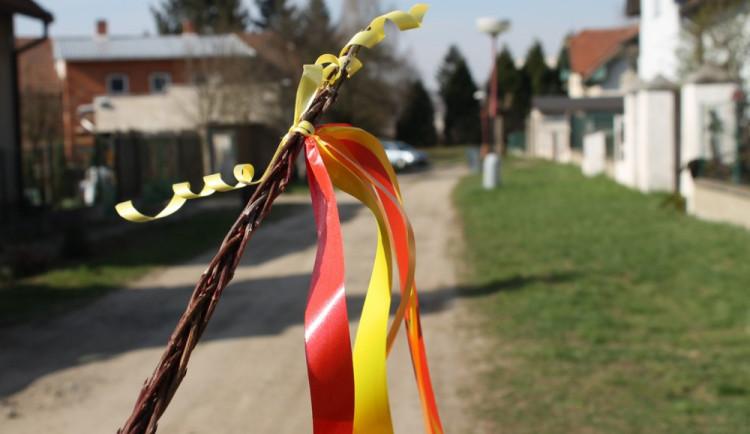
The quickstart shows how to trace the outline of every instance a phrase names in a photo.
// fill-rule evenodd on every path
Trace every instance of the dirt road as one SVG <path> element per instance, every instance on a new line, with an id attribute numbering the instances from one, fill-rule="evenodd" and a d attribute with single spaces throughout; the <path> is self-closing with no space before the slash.
<path id="1" fill-rule="evenodd" d="M 160 423 L 160 433 L 305 433 L 312 429 L 303 342 L 303 313 L 317 242 L 312 211 L 261 228 L 251 241 L 245 258 L 227 289 L 209 327 L 193 355 L 186 378 Z M 164 268 L 85 307 L 53 319 L 0 329 L 0 433 L 114 433 L 129 415 L 142 382 L 150 375 L 174 326 L 183 311 L 196 280 L 214 251 L 183 265 Z M 466 320 L 461 303 L 454 298 L 455 273 L 454 258 L 458 231 L 449 195 L 463 168 L 436 168 L 428 171 L 400 176 L 405 203 L 417 235 L 417 284 L 420 292 L 427 351 L 438 402 L 446 432 L 474 432 L 463 402 L 473 378 L 461 325 Z M 342 194 L 340 203 L 347 262 L 347 293 L 350 317 L 358 318 L 369 276 L 376 240 L 375 223 L 367 211 Z M 396 433 L 424 433 L 419 402 L 403 331 L 388 362 L 391 404 Z"/>

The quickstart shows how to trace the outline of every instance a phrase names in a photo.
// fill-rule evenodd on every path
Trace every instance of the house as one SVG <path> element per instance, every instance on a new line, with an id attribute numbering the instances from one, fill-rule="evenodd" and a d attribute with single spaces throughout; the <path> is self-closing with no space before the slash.
<path id="1" fill-rule="evenodd" d="M 96 34 L 84 37 L 59 37 L 54 39 L 53 46 L 56 73 L 61 80 L 64 140 L 67 159 L 76 164 L 86 164 L 91 152 L 96 121 L 90 117 L 97 96 L 143 95 L 164 93 L 171 85 L 208 82 L 211 78 L 207 73 L 208 69 L 221 69 L 226 62 L 255 56 L 255 51 L 244 43 L 237 35 L 198 35 L 189 23 L 183 26 L 184 30 L 182 35 L 136 36 L 117 36 L 108 34 L 106 21 L 101 20 L 96 23 Z"/>
<path id="2" fill-rule="evenodd" d="M 17 72 L 17 59 L 20 53 L 30 48 L 46 39 L 47 26 L 53 21 L 53 16 L 31 0 L 1 0 L 0 5 L 0 221 L 5 222 L 12 218 L 11 214 L 18 210 L 22 196 L 19 118 L 19 96 Z M 40 38 L 32 40 L 21 46 L 14 46 L 14 33 L 13 18 L 14 14 L 20 14 L 43 21 L 44 33 Z"/>
<path id="3" fill-rule="evenodd" d="M 532 101 L 532 109 L 527 120 L 527 151 L 529 155 L 562 163 L 581 163 L 584 140 L 585 135 L 594 132 L 605 132 L 607 153 L 611 156 L 613 145 L 613 118 L 623 113 L 623 98 L 616 96 L 589 98 L 574 98 L 553 95 L 534 97 Z"/>
<path id="4" fill-rule="evenodd" d="M 738 114 L 737 105 L 744 98 L 737 98 L 740 84 L 737 80 L 750 75 L 747 70 L 731 71 L 727 69 L 727 53 L 722 47 L 714 45 L 708 33 L 701 37 L 703 64 L 694 65 L 692 70 L 685 65 L 684 49 L 690 47 L 687 29 L 693 28 L 705 8 L 715 4 L 704 0 L 627 0 L 626 15 L 640 18 L 638 73 L 642 85 L 634 87 L 626 97 L 625 146 L 634 149 L 629 154 L 659 153 L 668 147 L 673 158 L 665 159 L 661 167 L 650 160 L 648 171 L 654 174 L 658 172 L 668 173 L 670 190 L 678 189 L 687 200 L 689 212 L 695 211 L 693 196 L 695 192 L 693 178 L 687 167 L 695 161 L 714 159 L 716 164 L 739 167 L 736 157 L 738 146 L 737 140 Z M 745 33 L 745 41 L 750 40 L 750 26 L 747 19 L 749 1 L 744 1 L 737 10 L 722 10 L 719 19 L 703 30 L 722 27 L 735 35 Z M 635 179 L 642 175 L 647 162 L 637 165 L 631 162 L 622 179 L 624 184 L 636 187 Z M 662 109 L 654 109 L 654 104 L 649 102 L 659 91 L 662 95 Z M 672 96 L 665 92 L 667 82 L 671 82 Z M 713 132 L 719 126 L 723 133 L 718 135 Z M 636 145 L 642 151 L 635 151 Z"/>
<path id="5" fill-rule="evenodd" d="M 640 17 L 641 31 L 639 37 L 638 71 L 642 79 L 647 82 L 652 80 L 660 75 L 673 82 L 677 80 L 679 64 L 678 53 L 681 41 L 683 28 L 683 18 L 696 11 L 704 0 L 627 0 L 626 7 L 626 14 L 631 17 Z"/>
<path id="6" fill-rule="evenodd" d="M 559 68 L 561 80 L 566 84 L 568 95 L 573 98 L 623 95 L 620 86 L 621 77 L 626 71 L 635 69 L 635 61 L 638 49 L 637 45 L 639 32 L 638 25 L 623 28 L 605 29 L 586 29 L 570 37 L 566 42 L 563 54 Z"/>
<path id="7" fill-rule="evenodd" d="M 614 145 L 614 131 L 615 119 L 623 113 L 623 89 L 620 83 L 634 73 L 639 28 L 637 25 L 623 28 L 583 30 L 567 39 L 558 68 L 569 96 L 540 96 L 532 99 L 532 107 L 527 122 L 527 151 L 530 155 L 564 163 L 571 162 L 581 164 L 583 157 L 584 139 L 587 134 L 599 132 L 604 139 L 603 148 L 608 157 L 612 157 Z"/>

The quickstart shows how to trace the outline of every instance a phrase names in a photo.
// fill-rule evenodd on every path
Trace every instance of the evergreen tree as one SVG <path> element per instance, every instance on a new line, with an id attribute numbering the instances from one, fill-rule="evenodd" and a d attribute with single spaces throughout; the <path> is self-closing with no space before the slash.
<path id="1" fill-rule="evenodd" d="M 528 50 L 524 64 L 523 71 L 528 77 L 530 83 L 530 87 L 532 95 L 542 95 L 556 93 L 557 83 L 556 72 L 547 65 L 544 55 L 543 49 L 539 41 L 536 41 L 532 47 Z"/>
<path id="2" fill-rule="evenodd" d="M 397 32 L 391 32 L 386 39 L 372 49 L 360 52 L 365 66 L 352 77 L 346 89 L 339 94 L 336 103 L 325 116 L 324 120 L 349 123 L 378 135 L 386 135 L 390 133 L 396 120 L 396 115 L 403 103 L 414 75 L 408 58 L 398 55 L 397 45 Z M 334 46 L 328 51 L 321 51 L 327 47 L 324 43 L 311 49 L 312 61 L 317 55 L 327 52 L 337 54 L 344 44 L 356 31 L 361 30 L 362 25 L 357 26 L 354 31 L 347 28 L 352 19 L 356 22 L 363 20 L 370 22 L 378 13 L 367 13 L 378 5 L 378 1 L 366 0 L 345 0 L 343 4 L 342 14 L 333 34 L 339 38 Z"/>
<path id="3" fill-rule="evenodd" d="M 251 22 L 260 30 L 273 30 L 288 37 L 292 41 L 298 33 L 296 18 L 296 11 L 294 6 L 289 6 L 286 0 L 255 0 L 260 16 Z"/>
<path id="4" fill-rule="evenodd" d="M 513 99 L 515 99 L 515 95 L 521 86 L 523 80 L 521 72 L 517 69 L 512 54 L 505 45 L 496 59 L 497 75 L 497 94 L 499 103 L 502 107 L 504 101 L 509 102 Z"/>
<path id="5" fill-rule="evenodd" d="M 499 114 L 504 116 L 504 131 L 507 141 L 507 136 L 511 133 L 525 130 L 525 119 L 530 109 L 531 89 L 530 78 L 521 70 L 517 69 L 511 53 L 506 45 L 497 58 L 497 74 L 498 106 Z"/>
<path id="6" fill-rule="evenodd" d="M 434 125 L 434 111 L 431 99 L 423 85 L 422 81 L 418 79 L 412 83 L 404 111 L 399 118 L 396 125 L 396 139 L 405 141 L 417 146 L 435 146 L 437 137 Z"/>
<path id="7" fill-rule="evenodd" d="M 466 143 L 479 143 L 481 138 L 481 125 L 479 115 L 479 104 L 474 95 L 477 89 L 464 58 L 456 46 L 451 46 L 438 72 L 438 80 L 440 88 L 440 94 L 445 105 L 444 126 L 444 139 L 447 144 Z"/>
<path id="8" fill-rule="evenodd" d="M 336 53 L 340 50 L 342 43 L 336 34 L 335 29 L 331 21 L 329 10 L 324 0 L 309 0 L 307 6 L 299 12 L 299 35 L 294 42 L 300 57 L 304 63 L 313 63 L 319 55 L 325 53 Z"/>
<path id="9" fill-rule="evenodd" d="M 242 4 L 241 0 L 162 0 L 158 6 L 149 8 L 155 20 L 157 29 L 160 34 L 178 34 L 183 32 L 183 21 L 188 20 L 194 24 L 196 32 L 203 34 L 217 34 L 235 31 L 244 31 L 249 21 L 249 12 Z"/>

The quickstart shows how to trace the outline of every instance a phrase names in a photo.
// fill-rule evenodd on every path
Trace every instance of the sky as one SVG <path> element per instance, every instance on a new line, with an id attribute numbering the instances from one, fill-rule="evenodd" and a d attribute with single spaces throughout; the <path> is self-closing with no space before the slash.
<path id="1" fill-rule="evenodd" d="M 435 0 L 424 2 L 431 6 L 424 19 L 422 28 L 406 32 L 398 36 L 398 48 L 413 59 L 427 87 L 434 90 L 438 87 L 435 78 L 438 69 L 451 44 L 455 44 L 466 58 L 475 81 L 479 84 L 486 82 L 490 74 L 492 56 L 490 38 L 477 30 L 475 22 L 477 17 L 495 17 L 510 20 L 511 29 L 499 37 L 499 46 L 507 45 L 515 58 L 523 58 L 535 40 L 541 41 L 547 57 L 556 57 L 567 33 L 589 28 L 619 27 L 634 24 L 624 16 L 625 0 Z M 158 5 L 161 0 L 35 0 L 39 5 L 53 13 L 55 20 L 50 27 L 51 36 L 93 35 L 96 19 L 108 20 L 109 33 L 117 35 L 156 33 L 149 7 Z M 25 18 L 15 18 L 16 34 L 22 36 L 32 36 L 41 34 L 41 23 Z M 381 8 L 386 11 L 396 9 L 406 11 L 415 4 L 415 0 L 380 0 Z M 333 18 L 337 19 L 342 12 L 343 0 L 326 0 Z M 242 0 L 253 12 L 254 0 Z M 304 4 L 307 0 L 292 0 L 293 3 Z"/>

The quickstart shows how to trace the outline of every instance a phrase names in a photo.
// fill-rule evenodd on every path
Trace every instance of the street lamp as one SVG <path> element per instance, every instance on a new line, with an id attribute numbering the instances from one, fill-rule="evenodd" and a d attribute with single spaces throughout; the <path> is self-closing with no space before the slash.
<path id="1" fill-rule="evenodd" d="M 502 129 L 499 123 L 500 120 L 497 115 L 498 108 L 497 95 L 497 36 L 510 28 L 510 21 L 491 17 L 481 17 L 476 20 L 477 29 L 481 32 L 490 35 L 491 39 L 492 63 L 492 74 L 490 84 L 490 89 L 488 115 L 492 121 L 494 137 L 495 151 L 498 157 L 501 155 L 502 149 L 501 142 L 502 144 Z"/>

